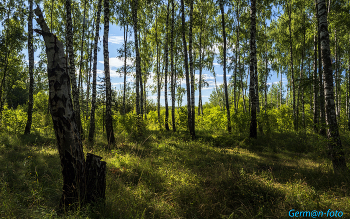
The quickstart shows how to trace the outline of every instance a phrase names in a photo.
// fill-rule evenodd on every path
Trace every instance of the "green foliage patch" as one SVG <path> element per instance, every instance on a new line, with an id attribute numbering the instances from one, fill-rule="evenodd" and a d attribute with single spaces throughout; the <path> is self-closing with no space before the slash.
<path id="1" fill-rule="evenodd" d="M 196 140 L 192 141 L 186 132 L 168 132 L 164 130 L 146 130 L 137 138 L 132 138 L 132 130 L 118 135 L 116 145 L 108 149 L 105 138 L 96 138 L 96 144 L 88 151 L 102 156 L 107 163 L 107 178 L 106 205 L 88 206 L 76 212 L 68 212 L 64 215 L 57 215 L 57 207 L 61 193 L 62 183 L 59 158 L 53 140 L 37 134 L 27 136 L 2 134 L 0 138 L 0 163 L 1 173 L 0 180 L 1 206 L 0 217 L 45 218 L 57 217 L 80 218 L 288 218 L 289 209 L 308 210 L 324 210 L 333 209 L 343 211 L 346 218 L 350 213 L 349 175 L 340 176 L 332 173 L 331 164 L 326 155 L 326 141 L 315 134 L 287 132 L 280 133 L 276 132 L 254 139 L 250 139 L 242 133 L 240 135 L 216 133 L 212 134 L 205 129 L 198 129 Z M 345 148 L 349 153 L 348 136 L 342 136 Z"/>

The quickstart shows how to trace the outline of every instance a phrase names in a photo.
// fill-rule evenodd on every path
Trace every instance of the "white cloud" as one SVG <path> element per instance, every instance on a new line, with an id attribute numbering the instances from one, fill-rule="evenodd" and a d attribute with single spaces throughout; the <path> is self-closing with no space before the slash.
<path id="1" fill-rule="evenodd" d="M 108 38 L 108 42 L 110 43 L 117 44 L 123 44 L 124 42 L 124 37 L 122 36 L 111 36 Z"/>
<path id="2" fill-rule="evenodd" d="M 119 58 L 115 57 L 117 58 L 109 58 L 109 64 L 111 68 L 119 68 L 123 66 L 124 66 L 124 58 Z M 127 65 L 133 65 L 133 61 L 132 58 L 127 58 Z M 105 62 L 103 61 L 99 61 L 99 63 L 103 64 Z"/>

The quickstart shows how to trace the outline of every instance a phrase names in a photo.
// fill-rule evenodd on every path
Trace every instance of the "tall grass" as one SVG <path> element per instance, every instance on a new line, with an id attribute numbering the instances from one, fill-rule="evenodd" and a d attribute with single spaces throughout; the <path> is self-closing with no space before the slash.
<path id="1" fill-rule="evenodd" d="M 105 206 L 86 207 L 76 212 L 67 212 L 63 215 L 56 214 L 62 188 L 62 180 L 60 163 L 54 139 L 35 135 L 28 136 L 0 134 L 0 218 L 59 218 L 63 217 L 74 218 L 289 218 L 288 213 L 291 209 L 303 211 L 321 210 L 326 212 L 328 209 L 342 211 L 345 219 L 350 217 L 349 175 L 336 175 L 332 173 L 331 164 L 327 157 L 325 139 L 315 134 L 286 132 L 259 136 L 258 140 L 250 139 L 243 134 L 237 135 L 229 135 L 224 132 L 209 132 L 204 129 L 197 131 L 197 139 L 192 141 L 186 132 L 170 132 L 147 129 L 143 136 L 131 137 L 132 133 L 124 133 L 117 136 L 117 144 L 109 149 L 103 137 L 97 136 L 96 143 L 92 148 L 85 148 L 85 152 L 90 152 L 100 155 L 107 163 L 107 179 L 106 202 Z M 349 137 L 344 135 L 342 138 L 347 155 L 349 151 Z"/>

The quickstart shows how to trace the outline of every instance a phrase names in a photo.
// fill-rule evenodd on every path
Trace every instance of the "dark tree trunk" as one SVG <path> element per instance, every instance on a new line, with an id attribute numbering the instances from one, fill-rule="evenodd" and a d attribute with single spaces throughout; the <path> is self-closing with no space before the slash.
<path id="1" fill-rule="evenodd" d="M 95 117 L 96 97 L 96 86 L 97 66 L 97 47 L 99 36 L 99 31 L 100 17 L 102 5 L 102 0 L 99 0 L 98 3 L 96 21 L 95 26 L 96 24 L 95 31 L 94 45 L 93 72 L 93 76 L 92 93 L 91 108 L 90 121 L 90 125 L 88 141 L 91 143 L 95 142 L 94 141 L 95 129 Z"/>
<path id="2" fill-rule="evenodd" d="M 339 120 L 339 112 L 338 114 L 339 110 L 338 111 L 339 107 L 339 104 L 338 91 L 339 93 L 338 88 L 338 70 L 337 66 L 338 62 L 337 57 L 337 37 L 336 28 L 334 33 L 335 35 L 335 45 L 334 49 L 335 53 L 334 56 L 335 60 L 334 64 L 335 72 L 335 90 L 334 88 L 335 92 L 335 106 L 336 114 Z"/>
<path id="3" fill-rule="evenodd" d="M 322 64 L 324 71 L 323 73 L 325 77 L 324 86 L 325 99 L 326 111 L 326 121 L 328 129 L 327 132 L 329 151 L 330 158 L 332 161 L 334 172 L 341 172 L 347 169 L 346 164 L 345 157 L 340 138 L 335 110 L 333 87 L 332 62 L 331 64 L 330 48 L 329 43 L 330 43 L 329 36 L 328 28 L 327 15 L 326 9 L 325 0 L 317 0 L 317 4 L 319 21 L 318 23 L 320 36 L 321 48 Z"/>
<path id="4" fill-rule="evenodd" d="M 140 94 L 139 89 L 141 72 L 140 59 L 138 40 L 138 30 L 137 26 L 138 22 L 137 14 L 138 6 L 138 0 L 133 0 L 132 3 L 133 24 L 134 26 L 134 37 L 136 56 L 136 114 L 139 116 L 141 112 L 140 107 Z"/>
<path id="5" fill-rule="evenodd" d="M 124 81 L 123 98 L 123 113 L 125 116 L 126 112 L 125 106 L 126 92 L 126 84 L 127 68 L 126 62 L 127 60 L 127 39 L 128 29 L 128 25 L 124 24 Z M 126 29 L 125 27 L 126 25 Z"/>
<path id="6" fill-rule="evenodd" d="M 190 0 L 190 18 L 189 37 L 189 51 L 190 67 L 191 87 L 191 119 L 192 139 L 196 138 L 195 137 L 195 94 L 194 84 L 195 84 L 194 70 L 193 61 L 193 48 L 192 50 L 193 44 L 192 35 L 193 35 L 192 31 L 193 27 L 193 0 Z"/>
<path id="7" fill-rule="evenodd" d="M 239 47 L 239 38 L 240 20 L 239 7 L 240 1 L 238 0 L 236 10 L 237 23 L 236 32 L 237 37 L 236 40 L 236 46 L 235 51 L 236 49 L 235 62 L 234 79 L 234 105 L 235 113 L 237 113 L 238 103 L 236 95 L 237 77 L 237 62 L 239 54 L 238 55 Z"/>
<path id="8" fill-rule="evenodd" d="M 28 116 L 24 134 L 30 134 L 32 122 L 33 102 L 33 95 L 34 79 L 33 75 L 34 67 L 34 58 L 33 37 L 33 0 L 29 0 L 29 6 L 28 27 L 28 46 L 29 66 L 29 75 L 30 79 L 29 90 L 28 114 Z"/>
<path id="9" fill-rule="evenodd" d="M 168 47 L 168 37 L 169 15 L 169 7 L 170 3 L 168 0 L 167 9 L 166 25 L 165 29 L 166 33 L 165 34 L 165 47 L 164 52 L 165 58 L 164 56 L 165 64 L 165 71 L 164 78 L 165 76 L 164 89 L 165 107 L 165 128 L 168 132 L 169 130 L 169 126 L 168 121 L 169 117 L 168 102 L 168 97 L 167 93 L 168 85 Z"/>
<path id="10" fill-rule="evenodd" d="M 230 134 L 231 132 L 231 127 L 230 114 L 230 110 L 228 98 L 227 80 L 226 77 L 226 40 L 225 21 L 224 4 L 222 0 L 220 0 L 220 6 L 222 18 L 222 22 L 223 40 L 223 62 L 223 76 L 225 97 L 225 101 L 227 118 L 227 129 Z"/>
<path id="11" fill-rule="evenodd" d="M 79 72 L 79 77 L 78 82 L 79 80 L 78 88 L 78 92 L 80 95 L 82 84 L 82 75 L 83 63 L 84 45 L 85 27 L 86 9 L 86 0 L 84 0 L 84 7 L 83 12 L 84 10 L 83 21 L 83 26 L 81 39 L 80 54 L 80 60 L 79 65 L 80 63 Z M 83 129 L 81 129 L 81 133 L 83 137 L 84 136 L 83 131 Z M 89 30 L 89 27 L 88 28 Z"/>
<path id="12" fill-rule="evenodd" d="M 313 98 L 313 108 L 314 112 L 313 118 L 314 128 L 314 132 L 318 132 L 317 128 L 318 120 L 318 89 L 317 70 L 317 38 L 315 33 L 314 38 L 314 66 L 313 83 L 313 93 L 314 91 Z"/>
<path id="13" fill-rule="evenodd" d="M 290 6 L 287 5 L 288 9 L 289 21 L 289 31 L 290 49 L 290 58 L 291 70 L 292 86 L 293 104 L 293 116 L 294 130 L 298 131 L 298 122 L 296 114 L 295 97 L 295 81 L 294 76 L 293 59 L 293 44 L 292 37 L 291 24 L 291 20 L 292 6 L 290 3 Z"/>
<path id="14" fill-rule="evenodd" d="M 69 61 L 69 72 L 71 83 L 72 88 L 72 92 L 74 107 L 74 112 L 76 116 L 75 117 L 79 135 L 82 137 L 82 127 L 80 115 L 80 114 L 79 92 L 76 81 L 75 68 L 74 51 L 73 46 L 73 29 L 71 13 L 71 0 L 66 0 L 66 21 L 67 25 L 66 29 L 67 37 L 67 46 Z"/>
<path id="15" fill-rule="evenodd" d="M 42 35 L 45 41 L 48 64 L 47 63 L 47 68 L 49 84 L 49 97 L 50 109 L 54 127 L 61 163 L 63 178 L 63 191 L 60 203 L 60 209 L 64 209 L 73 207 L 77 207 L 76 204 L 82 204 L 85 197 L 85 163 L 83 149 L 75 118 L 71 96 L 70 78 L 67 69 L 67 61 L 65 56 L 63 43 L 59 41 L 55 35 L 51 33 L 44 19 L 41 11 L 39 7 L 35 9 L 35 13 L 37 16 L 36 20 L 42 30 L 34 30 L 41 35 Z"/>
<path id="16" fill-rule="evenodd" d="M 86 93 L 87 91 L 86 104 L 86 120 L 88 120 L 89 110 L 89 106 L 90 98 L 89 100 L 90 94 L 90 90 L 91 74 L 91 70 L 92 58 L 92 54 L 93 40 L 91 40 L 89 53 L 88 58 L 89 56 L 89 68 L 87 72 L 87 86 Z M 89 34 L 87 35 L 90 35 L 90 31 Z M 93 26 L 94 28 L 94 23 Z"/>
<path id="17" fill-rule="evenodd" d="M 188 126 L 191 136 L 193 136 L 192 129 L 192 124 L 191 111 L 191 96 L 190 98 L 191 93 L 190 88 L 189 75 L 187 51 L 187 46 L 185 32 L 185 23 L 184 0 L 181 0 L 181 4 L 182 22 L 182 35 L 184 51 L 184 62 L 186 81 L 187 100 L 187 102 Z"/>
<path id="18" fill-rule="evenodd" d="M 251 21 L 250 25 L 250 87 L 249 91 L 250 99 L 250 110 L 251 114 L 250 129 L 250 138 L 257 138 L 257 124 L 256 113 L 257 107 L 256 94 L 255 75 L 256 65 L 255 67 L 256 61 L 256 44 L 255 40 L 256 30 L 256 0 L 251 0 L 251 12 L 250 17 Z"/>
<path id="19" fill-rule="evenodd" d="M 199 91 L 198 108 L 198 116 L 203 115 L 202 106 L 202 41 L 203 23 L 203 16 L 199 16 L 201 17 L 200 24 L 199 42 L 199 85 L 198 89 Z M 201 8 L 201 12 L 203 12 L 202 6 Z"/>
<path id="20" fill-rule="evenodd" d="M 106 89 L 106 113 L 105 122 L 106 126 L 107 140 L 109 145 L 113 145 L 115 142 L 114 132 L 113 130 L 113 126 L 112 109 L 111 111 L 112 103 L 112 92 L 110 79 L 109 58 L 108 44 L 109 22 L 109 0 L 104 0 L 104 33 L 103 42 L 104 64 L 105 81 Z"/>
<path id="21" fill-rule="evenodd" d="M 144 110 L 143 99 L 144 98 L 143 91 L 143 82 L 142 73 L 141 60 L 140 58 L 140 62 L 139 69 L 140 67 L 139 76 L 139 81 L 140 85 L 139 83 L 140 97 L 140 116 L 139 118 L 143 119 Z M 141 39 L 140 32 L 138 32 L 138 36 L 139 44 L 138 44 L 140 48 L 139 51 L 142 47 L 141 46 Z M 140 55 L 140 52 L 139 53 Z"/>
<path id="22" fill-rule="evenodd" d="M 158 5 L 156 5 L 156 25 L 155 32 L 156 47 L 157 57 L 156 66 L 157 84 L 157 106 L 158 122 L 159 126 L 160 124 L 160 101 L 161 89 L 160 80 L 159 63 L 159 48 L 158 37 L 157 32 L 158 34 L 157 28 L 158 12 Z"/>
<path id="23" fill-rule="evenodd" d="M 174 56 L 173 52 L 174 48 L 174 29 L 175 17 L 174 0 L 172 0 L 172 12 L 171 37 L 171 90 L 172 108 L 172 128 L 174 132 L 176 131 L 175 122 L 175 84 L 176 80 L 174 81 L 175 74 L 174 65 Z"/>
<path id="24" fill-rule="evenodd" d="M 319 99 L 320 115 L 319 120 L 320 128 L 319 133 L 324 136 L 326 136 L 327 135 L 326 130 L 326 126 L 325 128 L 326 123 L 325 106 L 325 98 L 324 85 L 325 75 L 323 72 L 322 66 L 321 51 L 321 40 L 319 26 L 318 27 L 318 60 L 319 84 Z M 319 25 L 319 18 L 318 9 L 316 5 L 317 22 Z M 317 0 L 315 0 L 315 1 L 317 5 Z"/>
<path id="25" fill-rule="evenodd" d="M 348 81 L 348 90 L 347 105 L 347 111 L 348 125 L 348 129 L 350 132 L 350 97 L 349 99 L 350 95 L 349 93 L 350 85 L 350 77 L 349 79 L 350 75 L 350 57 L 349 55 L 348 68 L 348 75 L 347 79 Z M 349 45 L 350 43 L 350 32 L 349 34 Z"/>

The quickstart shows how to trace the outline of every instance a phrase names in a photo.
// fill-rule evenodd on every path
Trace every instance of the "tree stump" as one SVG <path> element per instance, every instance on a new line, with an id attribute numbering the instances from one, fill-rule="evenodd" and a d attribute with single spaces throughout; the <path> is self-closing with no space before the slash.
<path id="1" fill-rule="evenodd" d="M 102 201 L 104 202 L 105 198 L 106 180 L 106 163 L 105 161 L 101 161 L 102 157 L 93 154 L 87 153 L 86 160 L 86 200 L 85 198 L 86 203 L 94 203 Z"/>

